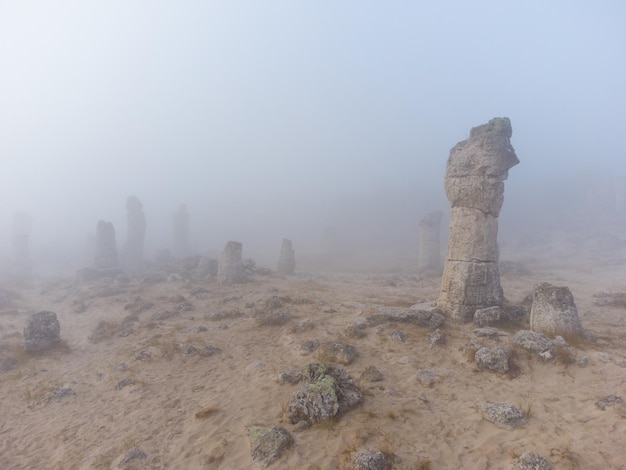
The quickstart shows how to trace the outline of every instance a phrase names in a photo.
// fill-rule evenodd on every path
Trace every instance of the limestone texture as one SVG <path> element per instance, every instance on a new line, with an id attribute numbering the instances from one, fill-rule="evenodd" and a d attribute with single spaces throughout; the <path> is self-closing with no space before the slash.
<path id="1" fill-rule="evenodd" d="M 534 286 L 533 295 L 533 301 L 530 316 L 530 330 L 552 336 L 557 335 L 581 335 L 583 330 L 571 292 L 568 287 L 560 287 L 554 286 L 548 283 L 541 283 Z"/>
<path id="2" fill-rule="evenodd" d="M 508 170 L 520 162 L 510 142 L 512 129 L 508 118 L 494 118 L 486 124 L 473 128 L 468 139 L 461 142 L 451 149 L 446 169 L 445 182 L 445 191 L 451 206 L 449 241 L 442 279 L 441 291 L 438 303 L 438 309 L 455 320 L 466 322 L 471 321 L 477 309 L 503 305 L 504 299 L 498 268 L 499 253 L 497 241 L 498 218 L 504 199 L 504 182 L 508 176 Z"/>
<path id="3" fill-rule="evenodd" d="M 45 350 L 60 342 L 60 325 L 56 313 L 49 311 L 44 311 L 33 314 L 26 322 L 23 334 L 24 338 L 23 345 L 25 352 L 36 352 Z"/>
<path id="4" fill-rule="evenodd" d="M 217 280 L 219 284 L 235 284 L 243 282 L 244 278 L 244 271 L 242 259 L 242 243 L 233 241 L 229 241 L 226 245 L 218 264 Z"/>

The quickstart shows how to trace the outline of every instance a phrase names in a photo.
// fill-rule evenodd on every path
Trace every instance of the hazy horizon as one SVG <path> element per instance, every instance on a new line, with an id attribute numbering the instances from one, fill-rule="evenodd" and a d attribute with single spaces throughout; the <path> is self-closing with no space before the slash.
<path id="1" fill-rule="evenodd" d="M 512 119 L 512 142 L 521 163 L 510 171 L 501 218 L 502 236 L 535 222 L 574 217 L 586 186 L 594 177 L 601 188 L 626 179 L 626 159 L 620 137 L 626 121 L 626 64 L 622 59 L 626 36 L 626 4 L 617 0 L 592 3 L 581 1 L 506 3 L 493 1 L 463 2 L 291 2 L 285 1 L 187 2 L 0 2 L 0 159 L 0 260 L 10 257 L 13 214 L 26 211 L 32 219 L 31 252 L 57 256 L 79 255 L 99 219 L 114 222 L 119 249 L 124 245 L 126 197 L 134 194 L 142 201 L 147 220 L 146 257 L 152 259 L 157 250 L 172 247 L 172 217 L 181 202 L 189 207 L 192 246 L 200 253 L 219 252 L 229 239 L 244 243 L 244 256 L 262 261 L 277 259 L 282 238 L 291 238 L 297 254 L 323 250 L 325 232 L 331 227 L 361 252 L 391 245 L 396 251 L 416 250 L 418 222 L 428 211 L 450 212 L 443 189 L 443 174 L 451 146 L 468 137 L 470 129 L 500 115 Z"/>

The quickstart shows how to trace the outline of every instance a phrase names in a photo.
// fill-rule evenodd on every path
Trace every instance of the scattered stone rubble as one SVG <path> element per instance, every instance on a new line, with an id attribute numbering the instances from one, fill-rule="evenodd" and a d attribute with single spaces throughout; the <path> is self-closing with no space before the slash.
<path id="1" fill-rule="evenodd" d="M 367 320 L 370 325 L 377 325 L 388 322 L 411 323 L 424 327 L 431 328 L 438 328 L 443 324 L 444 318 L 441 314 L 434 311 L 420 310 L 410 308 L 379 306 L 377 312 L 367 317 Z"/>

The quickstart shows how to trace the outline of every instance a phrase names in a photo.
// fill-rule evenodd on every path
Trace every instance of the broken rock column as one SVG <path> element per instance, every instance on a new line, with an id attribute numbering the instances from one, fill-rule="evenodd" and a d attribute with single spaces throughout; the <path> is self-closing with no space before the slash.
<path id="1" fill-rule="evenodd" d="M 283 274 L 289 275 L 294 273 L 295 265 L 295 253 L 293 249 L 291 240 L 283 239 L 281 249 L 277 270 L 278 273 Z"/>
<path id="2" fill-rule="evenodd" d="M 503 203 L 504 183 L 508 176 L 508 170 L 519 162 L 510 141 L 512 129 L 508 118 L 496 118 L 483 125 L 473 128 L 468 139 L 461 142 L 451 149 L 446 169 L 445 182 L 445 191 L 451 206 L 449 241 L 442 279 L 441 292 L 437 308 L 458 321 L 471 321 L 477 309 L 503 305 L 504 298 L 498 268 L 499 251 L 497 243 L 498 217 Z"/>
<path id="3" fill-rule="evenodd" d="M 229 241 L 226 245 L 218 264 L 218 269 L 217 280 L 219 284 L 234 284 L 243 282 L 244 278 L 244 275 L 242 259 L 242 243 L 233 241 Z"/>
<path id="4" fill-rule="evenodd" d="M 439 271 L 441 267 L 440 242 L 440 229 L 442 212 L 438 211 L 430 213 L 421 220 L 418 227 L 418 269 L 421 271 L 430 270 Z"/>
<path id="5" fill-rule="evenodd" d="M 118 267 L 118 257 L 114 225 L 111 222 L 99 221 L 96 228 L 95 246 L 94 267 L 97 268 L 113 268 Z"/>
<path id="6" fill-rule="evenodd" d="M 143 271 L 143 261 L 144 243 L 146 228 L 146 222 L 142 204 L 136 196 L 129 196 L 126 201 L 127 215 L 127 231 L 126 244 L 124 254 L 124 262 L 126 271 L 130 273 L 138 273 Z"/>

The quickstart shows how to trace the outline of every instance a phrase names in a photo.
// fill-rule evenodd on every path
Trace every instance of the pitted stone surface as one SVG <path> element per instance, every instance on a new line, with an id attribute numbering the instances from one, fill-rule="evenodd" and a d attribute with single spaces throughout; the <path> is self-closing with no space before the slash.
<path id="1" fill-rule="evenodd" d="M 477 309 L 503 305 L 504 301 L 498 269 L 499 252 L 497 242 L 498 218 L 504 199 L 504 181 L 508 176 L 508 170 L 519 162 L 510 141 L 512 131 L 509 118 L 495 118 L 484 125 L 473 128 L 468 139 L 459 143 L 451 150 L 446 169 L 445 184 L 446 194 L 451 205 L 450 233 L 438 307 L 441 311 L 455 319 L 464 322 L 471 321 Z"/>

